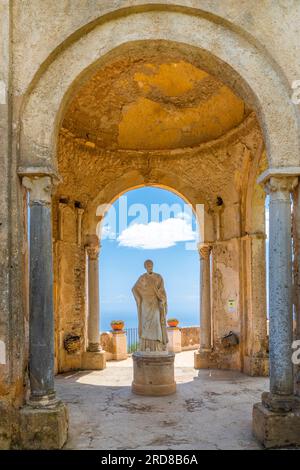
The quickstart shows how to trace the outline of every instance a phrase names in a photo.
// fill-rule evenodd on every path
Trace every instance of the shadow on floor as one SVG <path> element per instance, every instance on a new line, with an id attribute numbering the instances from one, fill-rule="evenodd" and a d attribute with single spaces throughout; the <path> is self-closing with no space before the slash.
<path id="1" fill-rule="evenodd" d="M 176 368 L 177 391 L 174 395 L 163 397 L 149 397 L 134 395 L 131 390 L 132 368 L 113 367 L 102 371 L 82 371 L 63 374 L 56 378 L 57 395 L 68 404 L 70 416 L 70 428 L 69 439 L 65 447 L 76 449 L 159 449 L 256 449 L 261 448 L 252 435 L 251 424 L 252 407 L 254 403 L 260 401 L 261 392 L 267 389 L 267 379 L 248 377 L 238 372 L 201 370 L 198 374 L 193 368 Z"/>

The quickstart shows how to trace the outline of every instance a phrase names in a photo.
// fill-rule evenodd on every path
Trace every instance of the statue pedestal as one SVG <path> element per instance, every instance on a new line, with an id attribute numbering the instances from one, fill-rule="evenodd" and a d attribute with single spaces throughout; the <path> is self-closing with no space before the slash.
<path id="1" fill-rule="evenodd" d="M 132 355 L 133 361 L 133 374 L 132 391 L 137 394 L 151 396 L 163 396 L 172 394 L 176 392 L 176 383 L 174 377 L 174 362 L 175 354 L 168 352 L 155 353 L 137 352 Z"/>
<path id="2" fill-rule="evenodd" d="M 127 342 L 126 333 L 123 331 L 113 331 L 112 334 L 112 342 L 113 348 L 112 359 L 117 361 L 122 360 L 124 360 L 128 358 L 127 349 Z"/>
<path id="3" fill-rule="evenodd" d="M 182 351 L 181 342 L 181 330 L 177 327 L 169 327 L 168 329 L 167 327 L 168 341 L 168 351 L 171 352 L 177 353 Z"/>

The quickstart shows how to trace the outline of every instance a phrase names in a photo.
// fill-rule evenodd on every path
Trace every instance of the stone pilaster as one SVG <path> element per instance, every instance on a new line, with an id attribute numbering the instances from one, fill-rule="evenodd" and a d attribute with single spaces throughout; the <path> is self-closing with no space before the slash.
<path id="1" fill-rule="evenodd" d="M 224 208 L 223 204 L 221 204 L 216 206 L 215 205 L 213 212 L 214 216 L 215 234 L 216 240 L 218 241 L 222 240 L 222 234 L 223 236 L 222 229 L 222 214 L 224 210 Z"/>
<path id="2" fill-rule="evenodd" d="M 269 376 L 269 356 L 267 352 L 267 306 L 266 302 L 267 298 L 266 293 L 266 258 L 265 254 L 266 244 L 266 234 L 260 232 L 245 235 L 242 239 L 244 260 L 245 284 L 244 283 L 246 303 L 245 306 L 245 332 L 243 336 L 245 341 L 244 350 L 245 353 L 243 361 L 243 372 L 251 376 Z"/>
<path id="3" fill-rule="evenodd" d="M 269 257 L 269 332 L 270 368 L 270 391 L 262 394 L 262 403 L 254 405 L 253 414 L 253 432 L 266 447 L 273 447 L 285 445 L 300 444 L 300 409 L 299 400 L 294 394 L 292 354 L 292 343 L 293 339 L 292 326 L 292 264 L 291 241 L 291 192 L 298 183 L 298 178 L 293 176 L 270 176 L 265 188 L 270 196 L 269 218 L 270 222 Z"/>
<path id="4" fill-rule="evenodd" d="M 82 219 L 84 211 L 85 210 L 81 208 L 77 208 L 77 242 L 78 246 L 81 246 L 81 242 L 82 242 L 81 238 L 82 224 Z"/>

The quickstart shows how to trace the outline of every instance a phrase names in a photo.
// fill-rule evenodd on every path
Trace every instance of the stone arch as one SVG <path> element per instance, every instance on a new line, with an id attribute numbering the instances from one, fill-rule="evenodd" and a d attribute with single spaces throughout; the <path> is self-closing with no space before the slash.
<path id="1" fill-rule="evenodd" d="M 126 172 L 119 180 L 113 180 L 104 188 L 99 192 L 97 196 L 88 206 L 85 211 L 83 229 L 84 233 L 95 233 L 97 226 L 102 220 L 109 207 L 121 196 L 127 192 L 136 189 L 144 187 L 155 187 L 170 191 L 177 195 L 185 202 L 191 206 L 196 219 L 199 230 L 199 240 L 204 242 L 204 239 L 213 239 L 213 220 L 204 196 L 199 196 L 199 192 L 193 194 L 192 188 L 181 178 L 173 174 L 161 174 L 150 182 L 145 181 L 143 175 L 136 171 Z M 203 217 L 203 223 L 200 222 Z"/>
<path id="2" fill-rule="evenodd" d="M 110 52 L 131 42 L 156 40 L 169 41 L 180 45 L 185 44 L 198 50 L 203 68 L 219 77 L 255 108 L 263 130 L 269 163 L 270 167 L 276 168 L 299 165 L 299 124 L 295 109 L 290 100 L 287 83 L 279 68 L 269 56 L 262 46 L 257 44 L 245 33 L 221 19 L 194 9 L 182 8 L 165 8 L 161 6 L 158 10 L 154 6 L 144 11 L 126 11 L 126 15 L 113 18 L 106 22 L 102 19 L 89 27 L 88 31 L 81 30 L 75 35 L 72 42 L 67 40 L 49 62 L 44 71 L 40 71 L 36 80 L 24 102 L 21 118 L 20 153 L 20 174 L 32 171 L 32 167 L 39 167 L 33 172 L 52 173 L 56 170 L 56 146 L 58 130 L 66 103 L 78 85 Z"/>

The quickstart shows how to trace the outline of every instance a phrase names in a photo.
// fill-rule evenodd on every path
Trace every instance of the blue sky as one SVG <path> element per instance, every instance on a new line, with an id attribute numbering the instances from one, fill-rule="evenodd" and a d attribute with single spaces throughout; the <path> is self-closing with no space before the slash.
<path id="1" fill-rule="evenodd" d="M 150 257 L 154 263 L 154 271 L 159 273 L 163 276 L 168 297 L 168 317 L 175 316 L 179 318 L 182 325 L 199 324 L 199 256 L 197 250 L 189 248 L 195 248 L 198 230 L 194 216 L 183 200 L 172 192 L 158 188 L 144 187 L 126 193 L 114 203 L 112 207 L 106 214 L 102 230 L 103 236 L 101 242 L 102 246 L 100 254 L 100 299 L 101 323 L 100 327 L 102 331 L 110 329 L 109 323 L 113 319 L 124 319 L 128 327 L 134 327 L 137 323 L 136 305 L 131 292 L 132 287 L 137 279 L 144 271 L 143 262 Z M 124 220 L 124 210 L 127 214 L 127 224 Z M 159 207 L 164 209 L 164 214 L 158 211 Z M 170 206 L 175 210 L 170 212 Z"/>

